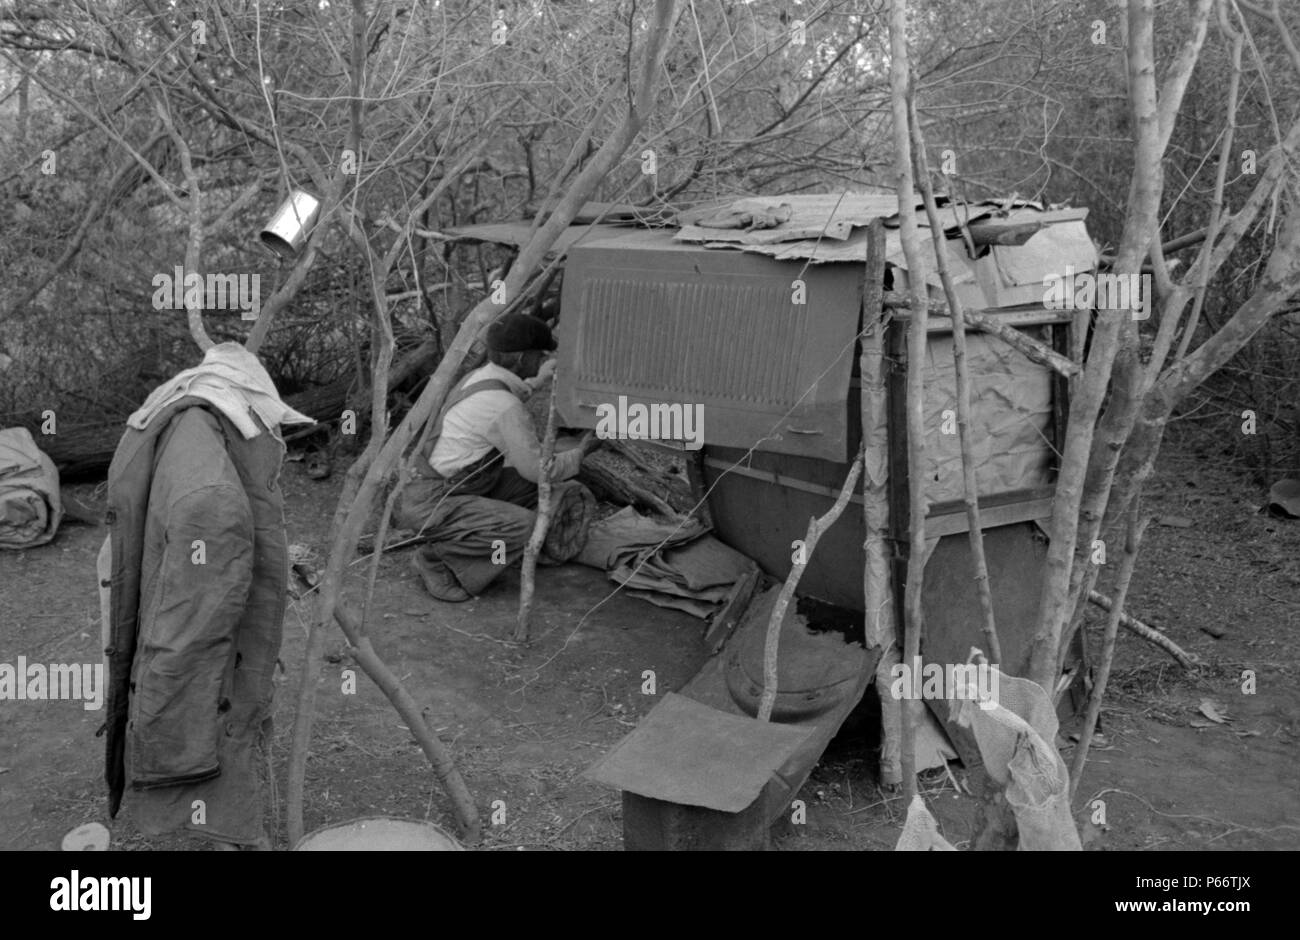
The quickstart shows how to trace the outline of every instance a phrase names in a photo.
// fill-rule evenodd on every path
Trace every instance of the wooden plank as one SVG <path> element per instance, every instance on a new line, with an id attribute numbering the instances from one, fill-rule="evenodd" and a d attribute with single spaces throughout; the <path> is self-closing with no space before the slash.
<path id="1" fill-rule="evenodd" d="M 1021 246 L 1045 227 L 1044 223 L 1037 221 L 1019 221 L 988 219 L 973 223 L 968 228 L 974 245 L 984 245 Z"/>
<path id="2" fill-rule="evenodd" d="M 1061 454 L 1065 446 L 1067 420 L 1071 385 L 1077 381 L 1077 377 L 1069 379 L 1053 373 L 1052 418 L 1052 441 L 1055 454 Z M 1049 327 L 1051 344 L 1057 352 L 1077 362 L 1074 357 L 1074 334 L 1076 327 L 1075 317 L 1069 321 Z"/>
<path id="3" fill-rule="evenodd" d="M 859 420 L 864 449 L 864 469 L 862 486 L 863 526 L 863 566 L 864 638 L 868 646 L 891 645 L 897 632 L 893 614 L 893 574 L 890 567 L 889 477 L 888 428 L 889 391 L 886 353 L 888 326 L 887 316 L 882 307 L 885 271 L 885 243 L 883 230 L 875 223 L 869 230 L 863 277 L 863 299 L 859 339 Z M 869 444 L 882 430 L 885 447 L 883 454 Z"/>
<path id="4" fill-rule="evenodd" d="M 838 490 L 818 484 L 811 483 L 797 478 L 771 471 L 736 465 L 711 457 L 705 457 L 704 464 L 717 470 L 760 480 L 774 485 L 806 492 L 829 496 L 832 500 L 838 496 Z M 854 494 L 850 500 L 860 505 L 862 501 L 861 496 Z"/>
<path id="5" fill-rule="evenodd" d="M 1034 326 L 1067 322 L 1073 319 L 1075 311 L 1058 311 L 1040 308 L 1021 310 L 986 310 L 977 312 L 1006 325 L 1016 327 Z M 937 316 L 932 314 L 927 323 L 927 333 L 947 333 L 952 331 L 952 321 L 950 316 Z M 904 313 L 900 318 L 906 320 L 908 315 Z M 968 323 L 968 329 L 973 327 Z"/>
<path id="6" fill-rule="evenodd" d="M 1023 502 L 1019 502 L 988 508 L 981 506 L 981 525 L 986 530 L 1015 523 L 1047 518 L 1052 514 L 1052 498 Z M 956 534 L 969 531 L 969 523 L 964 511 L 940 515 L 927 516 L 926 530 L 927 538 Z"/>
<path id="7" fill-rule="evenodd" d="M 909 548 L 910 508 L 908 489 L 906 393 L 905 380 L 907 365 L 906 326 L 900 325 L 896 310 L 887 332 L 887 345 L 889 452 L 888 482 L 893 573 L 893 594 L 897 644 L 901 647 L 904 637 L 905 612 L 904 601 Z"/>
<path id="8" fill-rule="evenodd" d="M 1026 306 L 994 308 L 968 309 L 967 313 L 992 319 L 1009 326 L 1025 326 L 1067 322 L 1074 318 L 1076 311 L 1050 309 L 1037 304 Z M 928 304 L 929 310 L 927 332 L 951 332 L 951 322 L 946 301 L 935 299 Z M 893 318 L 906 323 L 910 318 L 909 303 L 905 296 L 896 291 L 885 291 L 883 306 L 892 311 Z"/>
<path id="9" fill-rule="evenodd" d="M 981 493 L 979 497 L 981 508 L 986 507 L 992 508 L 1009 504 L 1016 504 L 1051 499 L 1054 494 L 1054 487 L 1049 485 L 1033 487 L 993 494 Z M 965 513 L 965 504 L 963 499 L 952 499 L 930 505 L 928 517 Z"/>
<path id="10" fill-rule="evenodd" d="M 761 570 L 755 565 L 746 575 L 736 581 L 724 602 L 722 607 L 714 617 L 705 637 L 705 642 L 711 652 L 717 652 L 724 644 L 743 617 L 753 598 L 755 591 L 761 579 Z"/>
<path id="11" fill-rule="evenodd" d="M 1040 487 L 1031 490 L 981 496 L 981 515 L 986 527 L 1051 517 L 1052 487 Z M 837 490 L 777 473 L 744 466 L 734 466 L 716 458 L 705 458 L 704 463 L 709 467 L 783 487 L 824 496 L 833 500 L 838 494 Z M 927 529 L 931 519 L 936 527 L 935 536 L 968 531 L 963 502 L 949 501 L 942 504 L 936 504 L 927 515 Z M 862 495 L 854 494 L 849 500 L 859 505 L 863 504 Z"/>

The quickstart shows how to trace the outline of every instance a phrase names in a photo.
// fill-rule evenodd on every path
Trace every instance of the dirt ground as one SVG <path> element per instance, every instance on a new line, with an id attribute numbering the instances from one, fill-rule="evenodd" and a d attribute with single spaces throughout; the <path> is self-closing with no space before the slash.
<path id="1" fill-rule="evenodd" d="M 1256 511 L 1264 496 L 1233 472 L 1173 454 L 1165 459 L 1146 506 L 1175 524 L 1150 527 L 1129 606 L 1204 662 L 1187 676 L 1165 654 L 1122 632 L 1111 696 L 1076 799 L 1076 817 L 1089 850 L 1300 848 L 1300 563 L 1300 521 L 1275 520 Z M 485 817 L 483 848 L 503 850 L 620 849 L 619 795 L 583 779 L 580 772 L 635 726 L 663 693 L 682 686 L 705 659 L 702 621 L 618 594 L 600 604 L 614 586 L 595 570 L 574 565 L 539 570 L 534 642 L 525 648 L 508 640 L 517 603 L 517 573 L 472 603 L 451 606 L 430 599 L 409 569 L 409 548 L 383 558 L 370 623 L 376 649 L 433 719 Z M 452 830 L 451 806 L 399 715 L 360 671 L 356 695 L 342 694 L 341 672 L 350 666 L 340 634 L 333 633 L 319 680 L 315 733 L 307 777 L 306 829 L 378 814 L 430 820 Z M 100 712 L 84 710 L 80 702 L 0 702 L 0 849 L 52 849 L 77 824 L 106 819 Z M 0 553 L 0 662 L 99 662 L 100 656 L 94 561 L 104 530 L 68 524 L 53 543 L 32 551 Z M 847 724 L 799 795 L 808 806 L 807 824 L 780 826 L 773 843 L 780 850 L 891 849 L 901 829 L 903 801 L 879 788 L 868 720 Z M 300 462 L 284 470 L 290 540 L 320 551 L 342 474 L 324 483 L 308 479 Z M 292 704 L 301 673 L 307 609 L 295 602 L 287 617 L 275 717 L 276 809 L 282 810 Z M 954 763 L 952 777 L 939 770 L 927 776 L 925 792 L 946 837 L 960 848 L 970 839 L 972 801 L 954 789 L 965 773 Z M 147 839 L 122 819 L 111 825 L 116 849 L 209 848 L 190 837 Z M 69 487 L 84 502 L 102 507 L 102 489 L 86 484 Z M 643 671 L 655 670 L 657 696 L 641 694 Z M 365 563 L 356 564 L 349 596 L 357 598 Z M 1092 825 L 1097 799 L 1105 803 L 1105 826 Z M 1227 722 L 1215 723 L 1199 710 L 1204 700 Z M 1244 671 L 1255 674 L 1255 694 L 1243 694 Z M 495 800 L 505 821 L 488 825 Z M 1100 620 L 1091 627 L 1097 649 Z"/>

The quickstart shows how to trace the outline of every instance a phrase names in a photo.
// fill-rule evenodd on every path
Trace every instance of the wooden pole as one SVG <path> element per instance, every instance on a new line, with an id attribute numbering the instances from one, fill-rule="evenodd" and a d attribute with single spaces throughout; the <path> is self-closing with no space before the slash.
<path id="1" fill-rule="evenodd" d="M 915 194 L 909 132 L 909 103 L 912 92 L 906 33 L 906 0 L 892 0 L 890 22 L 891 74 L 891 105 L 893 120 L 894 164 L 901 236 L 906 261 L 911 310 L 907 343 L 906 407 L 909 507 L 909 546 L 904 603 L 904 667 L 912 670 L 917 662 L 923 625 L 922 595 L 925 554 L 925 518 L 928 510 L 925 492 L 924 368 L 927 339 L 928 309 L 926 287 L 928 271 L 915 215 Z M 908 802 L 917 794 L 914 739 L 922 702 L 911 697 L 903 702 L 902 743 L 901 761 L 904 793 Z M 913 676 L 914 687 L 921 676 Z"/>
<path id="2" fill-rule="evenodd" d="M 1080 374 L 1081 368 L 1079 364 L 1056 352 L 1046 345 L 1000 321 L 996 316 L 965 308 L 962 318 L 964 325 L 998 337 L 1034 362 L 1052 369 L 1063 377 L 1071 378 Z M 884 307 L 891 309 L 909 311 L 914 307 L 911 299 L 894 291 L 884 293 Z M 947 302 L 942 298 L 927 299 L 923 303 L 930 314 L 945 317 L 951 316 L 951 310 Z"/>
<path id="3" fill-rule="evenodd" d="M 888 392 L 886 380 L 885 338 L 887 317 L 881 306 L 885 268 L 885 237 L 882 222 L 871 222 L 867 232 L 867 254 L 863 277 L 862 328 L 860 335 L 860 417 L 863 451 L 863 506 L 865 535 L 864 598 L 866 602 L 865 638 L 868 648 L 895 641 L 895 632 L 891 570 L 889 560 L 888 436 L 887 427 Z"/>
<path id="4" fill-rule="evenodd" d="M 890 695 L 889 665 L 897 661 L 897 634 L 892 562 L 893 550 L 889 494 L 889 461 L 887 365 L 885 353 L 887 325 L 891 316 L 882 307 L 885 270 L 885 240 L 883 224 L 877 220 L 868 225 L 866 261 L 863 272 L 862 329 L 860 335 L 860 421 L 863 445 L 863 484 L 864 554 L 863 589 L 865 605 L 865 646 L 882 649 L 875 680 L 881 703 L 881 774 L 883 783 L 896 786 L 901 780 L 899 770 L 901 703 Z"/>
<path id="5" fill-rule="evenodd" d="M 1125 612 L 1121 612 L 1119 620 L 1119 624 L 1147 642 L 1166 652 L 1178 662 L 1184 669 L 1191 669 L 1198 661 L 1194 654 L 1189 654 L 1162 632 Z M 1088 599 L 1092 603 L 1108 611 L 1114 611 L 1117 602 L 1099 592 L 1090 589 Z"/>

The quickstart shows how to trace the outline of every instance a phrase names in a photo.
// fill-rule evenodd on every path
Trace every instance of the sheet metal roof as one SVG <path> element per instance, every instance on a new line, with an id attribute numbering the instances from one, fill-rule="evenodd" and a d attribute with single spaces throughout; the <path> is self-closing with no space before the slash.
<path id="1" fill-rule="evenodd" d="M 886 226 L 886 261 L 905 272 L 907 265 L 902 246 L 896 194 L 876 192 L 745 197 L 684 211 L 676 217 L 680 228 L 644 228 L 626 224 L 574 224 L 560 236 L 553 251 L 568 252 L 576 243 L 591 244 L 615 239 L 628 248 L 738 251 L 811 264 L 864 261 L 866 250 L 866 226 L 878 218 Z M 951 204 L 946 202 L 937 209 L 947 238 L 944 244 L 950 271 L 956 285 L 970 285 L 972 301 L 992 308 L 1033 301 L 1029 289 L 1039 287 L 1045 275 L 1062 272 L 1067 264 L 1077 272 L 1095 269 L 1098 255 L 1084 225 L 1087 209 L 1048 210 L 1024 201 Z M 1006 223 L 1039 222 L 1044 227 L 1021 245 L 993 245 L 970 257 L 961 233 L 962 226 L 995 219 Z M 446 233 L 467 240 L 496 242 L 521 246 L 528 238 L 532 223 L 520 221 L 458 227 Z M 588 203 L 579 218 L 590 221 L 605 212 L 604 218 L 623 221 L 652 214 L 655 210 L 601 203 Z M 939 286 L 933 243 L 927 232 L 921 243 L 928 259 L 928 284 Z M 928 221 L 917 195 L 915 206 L 919 225 L 928 230 Z"/>

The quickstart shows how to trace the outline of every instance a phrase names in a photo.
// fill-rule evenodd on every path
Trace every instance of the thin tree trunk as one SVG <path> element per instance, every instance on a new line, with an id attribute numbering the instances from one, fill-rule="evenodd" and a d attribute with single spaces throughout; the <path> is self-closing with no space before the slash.
<path id="1" fill-rule="evenodd" d="M 906 32 L 906 0 L 892 0 L 890 21 L 891 79 L 891 106 L 893 122 L 894 165 L 901 238 L 908 269 L 907 277 L 911 306 L 907 342 L 906 396 L 909 509 L 909 548 L 904 603 L 905 612 L 903 668 L 915 669 L 923 626 L 922 594 L 925 554 L 925 519 L 928 509 L 925 491 L 924 371 L 928 322 L 927 283 L 928 271 L 915 214 L 915 196 L 909 129 L 909 117 L 912 88 Z M 904 793 L 909 805 L 917 790 L 915 758 L 915 731 L 923 705 L 918 698 L 908 698 L 903 704 L 901 761 Z M 913 675 L 913 687 L 921 678 Z"/>
<path id="2" fill-rule="evenodd" d="M 1070 404 L 1068 428 L 1055 490 L 1048 548 L 1035 633 L 1031 649 L 1029 677 L 1045 689 L 1054 689 L 1061 640 L 1070 616 L 1071 586 L 1084 486 L 1098 418 L 1124 330 L 1133 330 L 1128 311 L 1103 311 L 1099 314 L 1085 371 Z M 1154 56 L 1154 0 L 1129 0 L 1127 56 L 1135 132 L 1133 183 L 1115 272 L 1125 275 L 1138 272 L 1152 237 L 1156 234 L 1160 183 L 1160 117 L 1156 96 Z"/>
<path id="3" fill-rule="evenodd" d="M 982 616 L 982 630 L 989 660 L 1000 668 L 1003 662 L 996 626 L 979 510 L 977 481 L 970 434 L 971 415 L 970 390 L 971 385 L 967 361 L 964 308 L 956 292 L 947 264 L 945 239 L 930 180 L 924 140 L 913 102 L 910 111 L 912 147 L 917 165 L 917 177 L 929 223 L 938 269 L 951 315 L 956 393 L 957 421 L 972 564 Z"/>
<path id="4" fill-rule="evenodd" d="M 898 662 L 896 613 L 891 558 L 891 522 L 889 496 L 888 383 L 885 351 L 887 327 L 890 315 L 882 307 L 885 269 L 885 240 L 883 224 L 876 220 L 867 227 L 867 249 L 863 283 L 862 328 L 860 335 L 860 421 L 863 445 L 863 496 L 864 548 L 863 594 L 865 605 L 865 646 L 881 650 L 875 681 L 882 708 L 880 762 L 882 783 L 893 786 L 901 782 L 900 755 L 901 703 L 890 694 L 890 667 Z"/>
<path id="5" fill-rule="evenodd" d="M 881 308 L 885 262 L 885 238 L 882 224 L 874 221 L 867 229 L 867 258 L 864 271 L 862 329 L 860 336 L 860 417 L 863 445 L 863 503 L 865 538 L 864 597 L 866 604 L 866 644 L 868 648 L 896 642 L 891 569 L 889 559 L 890 520 L 888 490 L 888 455 L 887 422 L 888 394 L 885 351 L 887 316 Z"/>
<path id="6" fill-rule="evenodd" d="M 1057 646 L 1057 674 L 1062 670 L 1072 641 L 1084 618 L 1085 600 L 1100 573 L 1092 561 L 1094 543 L 1109 536 L 1110 530 L 1104 527 L 1105 509 L 1111 495 L 1120 453 L 1133 429 L 1141 399 L 1150 383 L 1150 378 L 1157 374 L 1172 342 L 1189 291 L 1184 285 L 1171 283 L 1164 260 L 1164 249 L 1156 232 L 1150 242 L 1152 259 L 1162 291 L 1166 293 L 1154 346 L 1145 370 L 1139 358 L 1137 327 L 1127 319 L 1123 322 L 1119 347 L 1114 361 L 1111 397 L 1096 432 L 1088 460 L 1079 513 L 1082 534 L 1077 535 L 1071 572 L 1066 624 Z M 1196 0 L 1191 30 L 1167 76 L 1158 103 L 1159 153 L 1163 154 L 1172 133 L 1172 127 L 1205 38 L 1212 0 Z M 1216 215 L 1201 254 L 1200 270 L 1205 271 L 1218 226 Z M 1220 166 L 1217 202 L 1221 203 L 1225 165 Z M 1159 168 L 1153 173 L 1157 195 L 1164 187 Z M 1229 101 L 1230 125 L 1236 101 Z M 1152 298 L 1144 299 L 1148 310 L 1155 304 Z"/>
<path id="7" fill-rule="evenodd" d="M 1121 482 L 1107 506 L 1105 525 L 1109 528 L 1125 512 L 1152 474 L 1168 421 L 1177 405 L 1192 391 L 1236 354 L 1300 288 L 1300 210 L 1293 206 L 1289 210 L 1256 290 L 1219 331 L 1191 354 L 1167 368 L 1143 401 L 1135 426 L 1122 454 L 1116 477 Z"/>
<path id="8" fill-rule="evenodd" d="M 471 844 L 478 842 L 481 836 L 479 817 L 473 799 L 448 751 L 437 737 L 417 703 L 374 650 L 370 640 L 364 633 L 361 619 L 344 603 L 335 609 L 335 619 L 349 643 L 349 652 L 369 678 L 383 691 L 405 722 L 433 768 L 449 797 L 461 826 L 462 837 Z M 310 587 L 318 583 L 318 575 L 304 564 L 294 566 L 301 580 Z"/>
<path id="9" fill-rule="evenodd" d="M 764 649 L 764 682 L 757 719 L 764 722 L 770 721 L 778 690 L 778 664 L 780 629 L 789 603 L 793 597 L 801 576 L 812 556 L 821 535 L 839 519 L 847 505 L 857 484 L 863 465 L 863 452 L 860 448 L 849 470 L 836 501 L 823 516 L 810 519 L 802 550 L 794 562 L 775 603 L 768 624 Z"/>
<path id="10" fill-rule="evenodd" d="M 535 523 L 522 559 L 520 597 L 517 623 L 514 638 L 517 642 L 529 639 L 531 614 L 535 590 L 535 575 L 538 556 L 542 548 L 551 520 L 553 508 L 552 504 L 553 486 L 551 475 L 554 465 L 554 456 L 556 437 L 556 415 L 555 384 L 552 380 L 547 422 L 541 449 L 541 471 L 538 483 L 538 503 Z"/>
<path id="11" fill-rule="evenodd" d="M 184 277 L 181 285 L 190 334 L 201 351 L 205 352 L 215 345 L 206 332 L 202 318 L 203 302 L 194 303 L 185 283 L 193 273 L 202 281 L 201 263 L 204 235 L 202 189 L 193 165 L 191 153 L 185 138 L 177 129 L 164 101 L 160 99 L 155 102 L 156 110 L 178 149 L 188 195 L 186 210 L 188 221 L 188 232 L 185 250 Z M 201 289 L 200 296 L 206 298 L 206 292 Z"/>
<path id="12" fill-rule="evenodd" d="M 1117 635 L 1135 568 L 1142 537 L 1149 519 L 1138 519 L 1138 510 L 1136 505 L 1130 513 L 1128 532 L 1117 584 L 1115 599 L 1106 624 L 1101 659 L 1090 697 L 1084 724 L 1072 762 L 1070 773 L 1070 799 L 1073 801 L 1086 761 L 1087 755 L 1096 726 L 1113 663 Z"/>
<path id="13" fill-rule="evenodd" d="M 331 621 L 340 601 L 344 571 L 354 557 L 356 545 L 369 518 L 377 493 L 421 428 L 441 406 L 459 368 L 483 328 L 496 316 L 500 309 L 488 298 L 476 305 L 462 323 L 445 356 L 402 422 L 384 442 L 382 417 L 376 422 L 368 448 L 349 471 L 333 523 L 331 546 L 321 586 L 318 613 L 313 629 Z M 507 296 L 516 296 L 554 243 L 639 132 L 652 108 L 657 76 L 662 70 L 670 33 L 678 8 L 678 0 L 656 0 L 655 13 L 645 42 L 639 84 L 622 124 L 609 136 L 560 201 L 552 215 L 528 243 L 504 280 Z M 296 805 L 290 805 L 290 824 L 301 831 L 301 788 L 306 756 L 291 763 L 290 798 L 297 791 Z M 376 397 L 375 414 L 382 416 L 387 377 L 377 374 L 373 385 Z M 314 674 L 309 678 L 310 664 L 304 665 L 304 681 L 314 695 Z M 310 727 L 311 714 L 298 716 Z"/>

